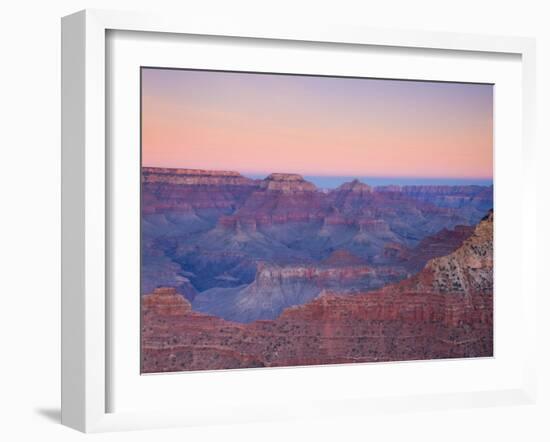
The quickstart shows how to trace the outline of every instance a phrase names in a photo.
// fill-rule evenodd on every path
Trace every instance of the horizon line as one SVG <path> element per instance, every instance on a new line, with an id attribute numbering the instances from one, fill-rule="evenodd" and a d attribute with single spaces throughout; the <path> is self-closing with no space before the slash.
<path id="1" fill-rule="evenodd" d="M 231 172 L 238 173 L 244 176 L 249 175 L 262 176 L 266 177 L 274 173 L 283 174 L 296 174 L 296 175 L 327 178 L 362 178 L 397 179 L 419 179 L 436 180 L 440 179 L 447 180 L 466 180 L 493 181 L 493 176 L 450 176 L 440 175 L 436 176 L 426 175 L 391 175 L 367 173 L 361 174 L 355 174 L 343 172 L 331 174 L 310 172 L 268 171 L 246 171 L 231 169 L 217 169 L 207 168 L 185 167 L 164 166 L 154 165 L 146 165 L 142 164 L 140 168 L 150 168 L 165 169 L 202 171 Z"/>

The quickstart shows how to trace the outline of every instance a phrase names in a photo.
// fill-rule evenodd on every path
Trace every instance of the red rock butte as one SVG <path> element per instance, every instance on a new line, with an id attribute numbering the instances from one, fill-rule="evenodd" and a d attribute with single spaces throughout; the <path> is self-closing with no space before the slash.
<path id="1" fill-rule="evenodd" d="M 260 183 L 260 189 L 265 189 L 269 191 L 277 191 L 286 193 L 303 192 L 313 192 L 317 190 L 315 185 L 305 180 L 300 174 L 296 174 L 272 173 Z"/>

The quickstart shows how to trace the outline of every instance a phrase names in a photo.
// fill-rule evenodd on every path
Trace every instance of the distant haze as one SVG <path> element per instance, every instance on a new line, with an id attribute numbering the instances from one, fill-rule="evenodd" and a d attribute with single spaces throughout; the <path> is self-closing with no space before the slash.
<path id="1" fill-rule="evenodd" d="M 247 176 L 260 176 L 272 172 L 300 173 L 319 187 L 331 188 L 356 177 L 372 185 L 395 184 L 491 184 L 493 163 L 493 90 L 492 85 L 263 74 L 160 69 L 144 68 L 142 72 L 142 163 L 146 166 L 224 170 L 236 170 Z"/>
<path id="2" fill-rule="evenodd" d="M 311 176 L 305 175 L 304 179 L 311 182 L 321 189 L 333 189 L 344 183 L 353 181 L 355 179 L 372 186 L 399 185 L 405 186 L 410 185 L 473 185 L 488 186 L 493 185 L 492 179 L 468 179 L 432 177 L 434 178 L 410 177 L 372 177 L 350 176 Z M 255 179 L 263 179 L 269 174 L 245 174 L 245 176 Z"/>

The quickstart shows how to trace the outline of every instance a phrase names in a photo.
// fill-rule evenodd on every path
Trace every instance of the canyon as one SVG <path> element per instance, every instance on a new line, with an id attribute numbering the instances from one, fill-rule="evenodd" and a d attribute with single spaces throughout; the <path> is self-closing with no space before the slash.
<path id="1" fill-rule="evenodd" d="M 285 308 L 275 319 L 263 319 L 245 323 L 226 320 L 218 316 L 196 311 L 185 295 L 173 287 L 160 287 L 142 297 L 142 327 L 141 356 L 142 372 L 157 372 L 308 365 L 472 357 L 489 357 L 493 355 L 493 214 L 490 209 L 456 248 L 447 254 L 429 259 L 420 271 L 401 280 L 378 289 L 362 291 L 352 294 L 343 292 L 337 287 L 324 289 L 314 298 L 304 303 Z M 342 273 L 302 268 L 286 274 L 288 278 L 312 276 L 329 280 L 334 277 L 344 279 L 349 276 L 346 270 Z M 342 257 L 344 270 L 348 264 L 362 266 L 361 262 L 347 252 L 338 252 L 335 258 Z M 259 278 L 283 278 L 281 270 L 264 265 L 260 270 L 268 273 Z M 365 276 L 373 270 L 364 266 Z M 465 234 L 465 229 L 459 229 L 459 235 Z"/>
<path id="2" fill-rule="evenodd" d="M 246 323 L 277 318 L 286 308 L 308 302 L 327 290 L 337 289 L 342 293 L 352 295 L 398 282 L 420 271 L 430 259 L 450 254 L 472 233 L 474 227 L 492 206 L 492 186 L 371 186 L 356 179 L 346 182 L 334 189 L 320 189 L 297 174 L 273 173 L 262 179 L 248 178 L 237 172 L 143 167 L 142 172 L 141 246 L 141 295 L 149 294 L 159 287 L 174 287 L 190 301 L 194 311 L 213 315 L 234 322 Z"/>

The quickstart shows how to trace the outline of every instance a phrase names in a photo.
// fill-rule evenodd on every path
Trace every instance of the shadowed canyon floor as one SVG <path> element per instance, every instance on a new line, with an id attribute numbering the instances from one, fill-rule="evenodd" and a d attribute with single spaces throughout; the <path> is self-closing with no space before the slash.
<path id="1" fill-rule="evenodd" d="M 442 358 L 492 356 L 493 346 L 492 305 L 492 186 L 397 186 L 373 187 L 353 180 L 333 190 L 322 190 L 295 174 L 273 174 L 263 180 L 253 180 L 234 172 L 143 168 L 142 189 L 142 372 L 157 372 Z"/>

